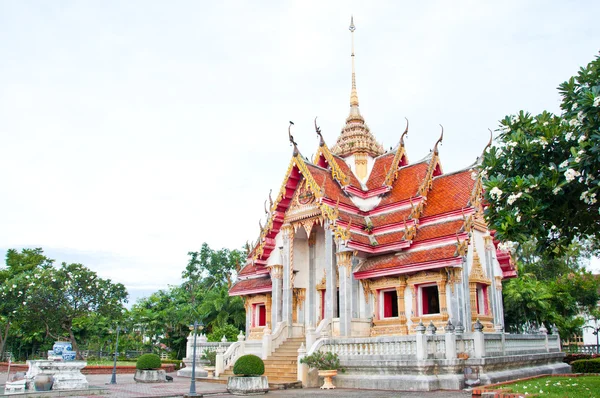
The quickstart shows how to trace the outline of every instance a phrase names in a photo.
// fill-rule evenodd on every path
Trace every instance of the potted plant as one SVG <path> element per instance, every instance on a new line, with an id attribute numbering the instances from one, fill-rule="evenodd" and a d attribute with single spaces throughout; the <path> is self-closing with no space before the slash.
<path id="1" fill-rule="evenodd" d="M 215 366 L 216 362 L 216 351 L 210 351 L 209 349 L 205 349 L 203 353 L 203 359 L 208 362 L 208 366 L 204 366 L 204 368 L 207 372 L 207 377 L 210 378 L 214 377 Z"/>
<path id="2" fill-rule="evenodd" d="M 257 395 L 266 393 L 269 389 L 267 377 L 263 376 L 265 368 L 264 367 L 264 363 L 261 358 L 255 355 L 248 354 L 238 358 L 234 365 L 233 370 L 234 376 L 228 378 L 227 390 L 232 394 L 237 395 Z"/>
<path id="3" fill-rule="evenodd" d="M 155 354 L 143 354 L 138 359 L 136 363 L 136 372 L 133 379 L 137 382 L 148 383 L 167 382 L 165 370 L 161 369 L 161 361 L 159 356 Z"/>
<path id="4" fill-rule="evenodd" d="M 325 353 L 317 351 L 301 359 L 301 363 L 308 365 L 311 368 L 317 368 L 319 376 L 324 378 L 324 384 L 319 388 L 324 389 L 334 389 L 335 387 L 332 382 L 332 377 L 337 376 L 338 370 L 344 373 L 345 369 L 341 367 L 339 359 L 337 354 L 329 352 Z"/>

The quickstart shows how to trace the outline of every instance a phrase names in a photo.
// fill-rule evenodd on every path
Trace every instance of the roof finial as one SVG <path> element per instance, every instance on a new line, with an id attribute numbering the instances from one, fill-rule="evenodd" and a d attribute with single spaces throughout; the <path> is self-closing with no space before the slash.
<path id="1" fill-rule="evenodd" d="M 356 28 L 353 21 L 353 16 L 351 16 L 351 23 L 349 27 L 350 32 L 352 37 L 352 50 L 351 54 L 352 66 L 352 86 L 350 102 L 351 107 L 354 108 L 354 107 L 358 108 L 359 103 L 357 94 L 355 76 L 355 66 L 354 57 L 355 57 L 354 50 L 354 32 Z"/>
<path id="2" fill-rule="evenodd" d="M 443 138 L 444 130 L 443 126 L 440 123 L 441 131 L 441 135 L 440 137 L 435 144 L 434 147 L 433 151 L 435 155 L 438 155 L 438 146 L 441 142 L 442 143 Z"/>

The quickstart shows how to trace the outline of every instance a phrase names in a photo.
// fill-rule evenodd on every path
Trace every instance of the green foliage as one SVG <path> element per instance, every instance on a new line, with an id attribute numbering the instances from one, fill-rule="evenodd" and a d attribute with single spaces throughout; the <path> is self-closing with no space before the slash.
<path id="1" fill-rule="evenodd" d="M 587 245 L 576 242 L 569 245 L 561 256 L 537 254 L 535 241 L 529 241 L 518 247 L 517 254 L 520 277 L 504 282 L 503 292 L 506 330 L 512 332 L 520 332 L 523 326 L 530 323 L 538 325 L 545 324 L 548 329 L 553 325 L 557 325 L 562 339 L 567 339 L 574 334 L 579 333 L 585 322 L 584 316 L 594 313 L 596 304 L 600 298 L 598 294 L 600 286 L 600 281 L 584 268 L 585 262 L 590 253 L 585 250 Z"/>
<path id="2" fill-rule="evenodd" d="M 595 397 L 598 395 L 594 392 L 600 391 L 600 377 L 596 376 L 564 377 L 566 376 L 550 376 L 544 377 L 529 379 L 509 384 L 503 384 L 494 388 L 500 388 L 507 391 L 506 397 L 509 392 L 515 392 L 514 396 L 526 396 L 530 395 L 548 398 L 581 397 Z"/>
<path id="3" fill-rule="evenodd" d="M 237 341 L 237 337 L 241 331 L 236 327 L 232 325 L 228 324 L 221 327 L 213 327 L 212 332 L 207 335 L 207 340 L 210 342 L 220 342 L 224 335 L 229 342 Z"/>
<path id="4" fill-rule="evenodd" d="M 591 239 L 596 246 L 600 237 L 600 209 L 598 201 L 600 160 L 600 58 L 597 57 L 576 75 L 559 86 L 559 92 L 562 98 L 560 116 L 545 112 L 534 117 L 523 110 L 516 115 L 506 116 L 500 123 L 500 133 L 495 144 L 484 156 L 482 173 L 485 180 L 486 198 L 491 205 L 485 212 L 491 228 L 497 231 L 497 238 L 502 241 L 514 241 L 522 243 L 533 238 L 537 239 L 540 252 L 549 251 L 559 256 L 576 240 Z"/>
<path id="5" fill-rule="evenodd" d="M 311 368 L 315 368 L 319 370 L 340 370 L 343 372 L 346 370 L 341 367 L 339 359 L 337 354 L 329 352 L 324 353 L 317 350 L 316 352 L 301 359 L 301 363 L 307 364 Z"/>
<path id="6" fill-rule="evenodd" d="M 573 361 L 571 364 L 573 373 L 600 373 L 600 358 L 596 358 L 594 359 L 585 359 Z"/>
<path id="7" fill-rule="evenodd" d="M 569 364 L 570 364 L 575 361 L 580 360 L 586 360 L 600 357 L 598 354 L 591 354 L 571 353 L 573 354 L 568 354 L 563 358 L 563 362 Z"/>
<path id="8" fill-rule="evenodd" d="M 159 356 L 155 354 L 144 354 L 139 357 L 136 363 L 136 368 L 140 370 L 144 370 L 159 369 L 161 366 L 161 360 Z"/>
<path id="9" fill-rule="evenodd" d="M 214 351 L 208 350 L 210 349 L 205 349 L 203 353 L 203 358 L 209 361 L 209 366 L 215 366 L 216 362 L 216 358 L 217 352 L 213 350 Z"/>
<path id="10" fill-rule="evenodd" d="M 248 354 L 249 355 L 244 355 L 237 359 L 234 365 L 233 369 L 233 373 L 238 376 L 259 376 L 264 374 L 264 363 L 262 359 L 256 355 Z"/>
<path id="11" fill-rule="evenodd" d="M 22 325 L 23 315 L 26 308 L 29 294 L 30 281 L 40 272 L 51 268 L 54 261 L 45 256 L 41 248 L 23 249 L 19 252 L 14 249 L 7 250 L 5 261 L 6 267 L 0 268 L 0 357 L 2 357 L 5 349 L 6 344 L 15 326 L 19 329 Z M 33 330 L 24 340 L 42 340 L 38 334 L 40 330 Z"/>

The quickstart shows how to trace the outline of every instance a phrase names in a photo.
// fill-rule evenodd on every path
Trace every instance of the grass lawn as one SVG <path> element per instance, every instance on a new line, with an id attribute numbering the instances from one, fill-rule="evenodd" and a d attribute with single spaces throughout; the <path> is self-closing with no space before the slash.
<path id="1" fill-rule="evenodd" d="M 600 397 L 600 376 L 583 376 L 579 377 L 545 377 L 528 380 L 500 386 L 496 388 L 503 389 L 511 389 L 513 393 L 519 393 L 528 395 L 537 394 L 541 397 L 555 398 L 572 397 Z"/>
<path id="2" fill-rule="evenodd" d="M 88 362 L 87 360 L 87 365 L 92 366 L 113 366 L 114 362 L 111 360 L 89 360 Z M 133 361 L 117 361 L 117 366 L 135 366 L 137 362 Z"/>

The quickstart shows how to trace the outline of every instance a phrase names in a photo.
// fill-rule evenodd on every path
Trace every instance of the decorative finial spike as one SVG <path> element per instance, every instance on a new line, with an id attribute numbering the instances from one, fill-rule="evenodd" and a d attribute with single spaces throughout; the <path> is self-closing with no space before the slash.
<path id="1" fill-rule="evenodd" d="M 400 142 L 400 146 L 403 147 L 404 147 L 404 138 L 408 133 L 409 126 L 409 122 L 407 118 L 405 116 L 406 123 L 407 121 L 405 130 L 401 136 Z"/>
<path id="2" fill-rule="evenodd" d="M 316 132 L 319 137 L 319 146 L 323 147 L 325 143 L 323 137 L 321 133 L 321 129 L 320 128 L 317 124 L 317 118 L 316 116 L 314 120 L 315 130 Z"/>
<path id="3" fill-rule="evenodd" d="M 358 112 L 358 105 L 359 105 L 357 92 L 356 88 L 355 69 L 354 56 L 355 58 L 354 49 L 354 36 L 353 34 L 356 29 L 353 20 L 353 16 L 351 16 L 351 23 L 349 29 L 351 33 L 352 37 L 352 50 L 351 54 L 352 66 L 352 86 L 350 103 L 351 107 L 351 115 L 354 113 L 360 114 Z"/>
<path id="4" fill-rule="evenodd" d="M 299 154 L 299 151 L 297 147 L 297 143 L 296 143 L 292 134 L 291 133 L 291 126 L 295 124 L 291 121 L 289 123 L 288 132 L 290 144 L 294 146 L 293 156 L 295 157 L 296 156 Z"/>
<path id="5" fill-rule="evenodd" d="M 435 155 L 438 155 L 438 145 L 442 143 L 444 133 L 444 129 L 442 125 L 440 123 L 441 131 L 441 135 L 437 142 L 435 143 L 433 151 Z"/>

